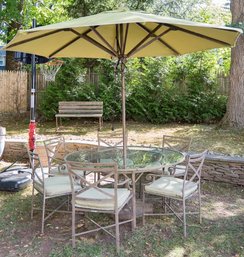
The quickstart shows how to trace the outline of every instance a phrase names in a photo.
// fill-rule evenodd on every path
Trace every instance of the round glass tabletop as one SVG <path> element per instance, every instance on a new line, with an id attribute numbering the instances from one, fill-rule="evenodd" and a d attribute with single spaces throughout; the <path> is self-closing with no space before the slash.
<path id="1" fill-rule="evenodd" d="M 65 157 L 65 161 L 86 162 L 104 162 L 102 163 L 117 162 L 119 170 L 127 170 L 125 171 L 134 170 L 142 170 L 146 169 L 147 171 L 159 169 L 166 166 L 172 166 L 181 162 L 185 160 L 185 155 L 180 152 L 164 148 L 147 147 L 135 146 L 128 146 L 127 149 L 126 164 L 126 168 L 123 167 L 123 148 L 121 147 L 111 148 L 107 147 L 102 149 L 98 148 L 89 150 L 86 149 L 70 153 Z"/>

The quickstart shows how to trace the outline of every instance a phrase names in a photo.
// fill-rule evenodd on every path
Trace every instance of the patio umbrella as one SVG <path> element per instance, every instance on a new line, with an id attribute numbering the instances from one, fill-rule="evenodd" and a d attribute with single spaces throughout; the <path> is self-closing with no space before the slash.
<path id="1" fill-rule="evenodd" d="M 110 11 L 63 22 L 26 30 L 20 30 L 11 42 L 7 43 L 5 50 L 18 51 L 44 56 L 49 58 L 58 57 L 102 58 L 111 59 L 116 59 L 120 67 L 122 91 L 122 120 L 123 136 L 125 140 L 126 121 L 125 100 L 125 75 L 124 77 L 125 64 L 128 58 L 136 57 L 157 56 L 176 56 L 184 54 L 208 49 L 234 46 L 237 39 L 241 33 L 240 29 L 194 22 L 185 20 L 159 16 L 142 12 L 130 11 Z M 124 146 L 124 166 L 126 158 L 126 150 Z"/>

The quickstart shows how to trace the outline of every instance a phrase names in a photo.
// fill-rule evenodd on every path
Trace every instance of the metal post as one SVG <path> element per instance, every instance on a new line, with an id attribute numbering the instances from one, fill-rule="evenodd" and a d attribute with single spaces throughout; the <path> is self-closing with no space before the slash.
<path id="1" fill-rule="evenodd" d="M 35 131 L 36 127 L 35 116 L 35 104 L 36 86 L 36 61 L 35 59 L 36 57 L 33 53 L 31 62 L 32 68 L 32 81 L 31 86 L 30 105 L 30 115 L 29 134 L 29 150 L 33 151 L 35 148 Z M 36 26 L 36 21 L 34 18 L 32 21 L 32 28 L 35 28 Z"/>
<path id="2" fill-rule="evenodd" d="M 123 140 L 123 165 L 125 169 L 127 165 L 126 162 L 127 151 L 126 146 L 127 145 L 126 142 L 126 106 L 125 108 L 126 102 L 126 97 L 125 80 L 125 65 L 126 59 L 122 58 L 121 61 L 121 75 L 122 93 L 122 122 Z"/>

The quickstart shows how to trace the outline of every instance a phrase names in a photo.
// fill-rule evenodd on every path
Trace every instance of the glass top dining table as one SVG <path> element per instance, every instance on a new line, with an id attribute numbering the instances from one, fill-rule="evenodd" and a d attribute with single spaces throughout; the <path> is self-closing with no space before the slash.
<path id="1" fill-rule="evenodd" d="M 142 173 L 160 169 L 168 166 L 172 166 L 184 161 L 185 157 L 183 153 L 173 150 L 165 148 L 150 147 L 140 146 L 128 146 L 127 149 L 126 163 L 124 166 L 123 159 L 123 147 L 112 147 L 96 148 L 88 150 L 86 149 L 78 151 L 73 152 L 65 156 L 65 161 L 86 162 L 116 162 L 118 166 L 118 170 L 122 172 L 138 172 Z"/>
<path id="2" fill-rule="evenodd" d="M 126 164 L 124 166 L 123 155 L 123 148 L 118 146 L 114 147 L 105 147 L 103 148 L 99 147 L 87 150 L 87 149 L 82 150 L 73 152 L 65 156 L 65 161 L 84 162 L 95 163 L 100 162 L 107 163 L 116 162 L 118 166 L 118 173 L 125 174 L 131 177 L 132 185 L 133 196 L 132 200 L 133 220 L 132 225 L 134 229 L 136 226 L 136 184 L 143 174 L 152 172 L 156 171 L 157 173 L 159 172 L 163 175 L 166 167 L 172 166 L 184 161 L 185 157 L 183 153 L 173 150 L 165 148 L 150 147 L 140 146 L 127 146 Z"/>

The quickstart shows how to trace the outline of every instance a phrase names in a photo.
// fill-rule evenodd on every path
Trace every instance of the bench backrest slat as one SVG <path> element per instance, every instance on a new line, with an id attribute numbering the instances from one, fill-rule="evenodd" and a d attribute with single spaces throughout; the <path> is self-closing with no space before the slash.
<path id="1" fill-rule="evenodd" d="M 68 102 L 59 102 L 59 113 L 62 114 L 103 114 L 103 102 L 87 102 L 89 101 L 81 102 L 75 101 L 72 101 Z"/>
<path id="2" fill-rule="evenodd" d="M 74 101 L 71 101 L 67 102 L 59 102 L 59 106 L 65 105 L 70 106 L 68 105 L 74 106 L 72 105 L 79 106 L 90 106 L 95 105 L 96 107 L 96 105 L 100 106 L 98 105 L 102 106 L 103 104 L 103 102 L 91 102 L 87 101 L 83 102 Z"/>
<path id="3" fill-rule="evenodd" d="M 99 109 L 101 110 L 104 108 L 101 106 L 83 106 L 85 107 L 79 106 L 61 106 L 60 105 L 59 110 L 75 110 L 73 109 L 80 110 L 95 110 Z"/>

